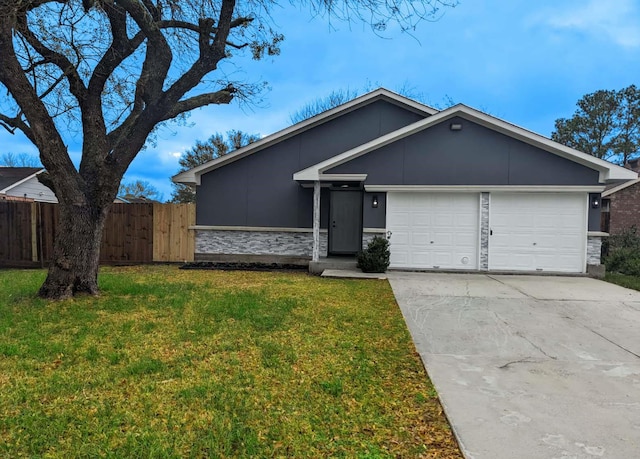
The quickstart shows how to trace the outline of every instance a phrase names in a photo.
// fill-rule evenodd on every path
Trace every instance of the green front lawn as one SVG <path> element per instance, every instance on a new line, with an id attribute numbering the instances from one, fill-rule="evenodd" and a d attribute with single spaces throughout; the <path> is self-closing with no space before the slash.
<path id="1" fill-rule="evenodd" d="M 605 275 L 605 280 L 612 283 L 628 288 L 638 290 L 640 291 L 640 277 L 627 275 L 615 272 L 607 272 Z"/>
<path id="2" fill-rule="evenodd" d="M 103 268 L 100 280 L 103 295 L 53 303 L 33 297 L 45 275 L 44 271 L 0 271 L 0 457 L 315 457 L 379 458 L 384 457 L 461 457 L 434 391 L 416 353 L 387 281 L 328 280 L 297 273 L 190 271 L 157 267 Z"/>

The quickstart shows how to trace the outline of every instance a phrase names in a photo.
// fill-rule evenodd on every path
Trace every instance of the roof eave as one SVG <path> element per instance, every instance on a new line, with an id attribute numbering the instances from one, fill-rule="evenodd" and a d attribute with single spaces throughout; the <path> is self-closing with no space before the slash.
<path id="1" fill-rule="evenodd" d="M 640 182 L 640 178 L 636 178 L 623 183 L 608 190 L 607 190 L 602 193 L 602 198 L 607 197 L 631 186 L 636 184 L 636 183 Z"/>
<path id="2" fill-rule="evenodd" d="M 0 190 L 0 194 L 3 194 L 12 189 L 18 186 L 35 177 L 39 174 L 44 172 L 46 170 L 43 168 L 32 174 Z"/>
<path id="3" fill-rule="evenodd" d="M 331 120 L 343 114 L 380 99 L 386 99 L 409 107 L 427 117 L 437 114 L 438 110 L 383 88 L 379 88 L 332 109 L 328 110 L 308 119 L 288 127 L 226 155 L 213 160 L 172 177 L 172 182 L 193 185 L 200 185 L 200 176 L 212 170 L 278 143 L 300 133 Z"/>
<path id="4" fill-rule="evenodd" d="M 599 183 L 605 183 L 611 180 L 628 180 L 637 178 L 637 173 L 570 148 L 538 134 L 482 112 L 462 104 L 456 105 L 424 119 L 404 127 L 329 159 L 294 174 L 294 180 L 318 180 L 319 175 L 324 172 L 384 146 L 411 135 L 454 117 L 458 116 L 514 138 L 599 172 Z"/>

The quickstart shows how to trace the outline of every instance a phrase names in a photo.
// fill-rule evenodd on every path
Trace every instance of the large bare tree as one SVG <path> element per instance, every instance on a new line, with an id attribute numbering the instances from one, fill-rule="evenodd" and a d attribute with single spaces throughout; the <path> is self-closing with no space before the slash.
<path id="1" fill-rule="evenodd" d="M 55 192 L 60 204 L 60 219 L 55 241 L 54 258 L 39 294 L 43 297 L 61 299 L 80 293 L 96 294 L 100 240 L 105 219 L 126 170 L 158 125 L 181 116 L 196 108 L 211 104 L 227 104 L 237 97 L 250 97 L 254 88 L 231 81 L 220 65 L 246 54 L 258 60 L 266 54 L 277 55 L 283 36 L 271 27 L 270 13 L 278 1 L 264 0 L 0 0 L 0 83 L 5 89 L 0 96 L 0 125 L 11 132 L 20 131 L 39 149 L 41 161 L 48 173 L 47 183 Z M 420 20 L 437 18 L 439 7 L 452 5 L 453 0 L 400 0 L 392 2 L 381 0 L 310 0 L 298 3 L 311 14 L 337 20 L 362 20 L 370 23 L 375 33 L 393 22 L 409 32 Z M 82 156 L 77 169 L 70 158 L 67 146 L 70 133 L 82 140 Z"/>

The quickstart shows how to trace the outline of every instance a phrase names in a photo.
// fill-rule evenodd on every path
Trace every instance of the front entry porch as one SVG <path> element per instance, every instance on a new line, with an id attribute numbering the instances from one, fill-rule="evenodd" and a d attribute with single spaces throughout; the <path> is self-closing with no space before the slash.
<path id="1" fill-rule="evenodd" d="M 312 274 L 322 274 L 326 270 L 356 270 L 357 263 L 356 256 L 330 256 L 326 257 L 321 257 L 316 261 L 309 261 L 309 272 Z"/>

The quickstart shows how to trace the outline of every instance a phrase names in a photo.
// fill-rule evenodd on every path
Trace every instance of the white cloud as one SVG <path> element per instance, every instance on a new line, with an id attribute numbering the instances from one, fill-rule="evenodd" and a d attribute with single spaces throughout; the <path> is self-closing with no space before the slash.
<path id="1" fill-rule="evenodd" d="M 632 48 L 640 47 L 640 23 L 639 19 L 640 13 L 635 0 L 619 0 L 613 1 L 591 0 L 586 2 L 583 0 L 566 9 L 559 11 L 546 11 L 547 18 L 545 22 L 557 29 L 574 29 L 593 35 L 604 37 L 623 47 Z"/>

